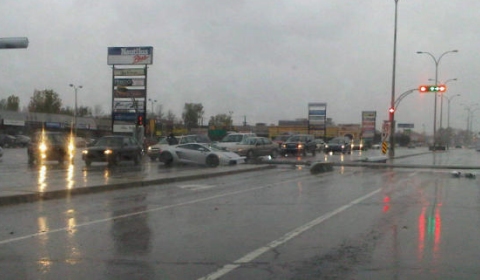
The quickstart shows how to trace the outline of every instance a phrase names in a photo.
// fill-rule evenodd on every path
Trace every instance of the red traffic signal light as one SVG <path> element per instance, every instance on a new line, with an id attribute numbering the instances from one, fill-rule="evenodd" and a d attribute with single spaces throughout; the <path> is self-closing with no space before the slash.
<path id="1" fill-rule="evenodd" d="M 446 90 L 446 86 L 444 85 L 422 85 L 419 87 L 419 91 L 424 93 L 427 92 L 445 92 Z"/>
<path id="2" fill-rule="evenodd" d="M 137 118 L 137 125 L 142 125 L 140 126 L 144 125 L 144 120 L 143 115 L 138 115 Z"/>
<path id="3" fill-rule="evenodd" d="M 396 111 L 395 110 L 392 106 L 390 109 L 389 107 L 389 113 L 392 114 Z"/>

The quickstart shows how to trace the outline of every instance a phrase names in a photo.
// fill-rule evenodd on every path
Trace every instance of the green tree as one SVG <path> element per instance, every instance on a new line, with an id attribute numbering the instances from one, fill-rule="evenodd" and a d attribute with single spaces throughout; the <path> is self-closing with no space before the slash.
<path id="1" fill-rule="evenodd" d="M 1 99 L 0 102 L 0 108 L 1 110 L 16 111 L 18 112 L 19 110 L 19 97 L 14 95 L 12 95 L 7 98 L 8 99 Z"/>
<path id="2" fill-rule="evenodd" d="M 19 106 L 20 100 L 18 96 L 12 95 L 7 98 L 7 107 L 6 109 L 10 111 L 14 111 L 18 112 L 19 110 Z"/>
<path id="3" fill-rule="evenodd" d="M 187 129 L 193 128 L 197 128 L 199 126 L 199 122 L 203 117 L 204 112 L 203 105 L 200 103 L 185 103 L 184 110 L 183 108 L 182 118 Z"/>
<path id="4" fill-rule="evenodd" d="M 62 101 L 57 93 L 52 90 L 45 90 L 41 91 L 35 90 L 33 95 L 28 106 L 29 112 L 45 113 L 49 113 L 56 114 L 60 113 L 62 105 Z"/>
<path id="5" fill-rule="evenodd" d="M 232 127 L 233 123 L 232 116 L 227 114 L 218 114 L 215 116 L 211 116 L 209 123 L 209 126 L 214 126 L 218 128 L 224 128 L 229 129 Z"/>

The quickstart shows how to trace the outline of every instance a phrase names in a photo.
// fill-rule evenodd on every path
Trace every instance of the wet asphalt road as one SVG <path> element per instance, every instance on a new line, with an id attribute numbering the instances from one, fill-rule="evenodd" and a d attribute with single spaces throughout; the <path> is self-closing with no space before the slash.
<path id="1" fill-rule="evenodd" d="M 478 236 L 480 207 L 480 179 L 454 178 L 450 170 L 434 169 L 388 169 L 349 167 L 335 167 L 333 172 L 311 175 L 307 166 L 281 165 L 277 169 L 214 178 L 74 197 L 65 199 L 0 207 L 0 269 L 3 279 L 476 279 L 480 277 Z M 430 154 L 394 160 L 399 163 L 431 164 L 437 161 L 447 165 L 463 164 L 480 165 L 476 152 L 469 150 L 452 150 L 445 153 Z M 335 155 L 329 160 L 340 160 L 340 156 Z"/>

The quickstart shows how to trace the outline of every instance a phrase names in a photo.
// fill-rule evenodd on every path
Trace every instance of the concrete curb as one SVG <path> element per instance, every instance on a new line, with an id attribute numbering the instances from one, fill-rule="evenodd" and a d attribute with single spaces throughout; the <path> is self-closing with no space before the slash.
<path id="1" fill-rule="evenodd" d="M 35 202 L 43 200 L 66 198 L 78 195 L 89 194 L 140 187 L 144 187 L 154 185 L 160 185 L 169 183 L 216 177 L 242 173 L 276 168 L 276 166 L 270 165 L 264 165 L 260 166 L 253 166 L 249 168 L 209 173 L 205 172 L 195 174 L 166 178 L 162 178 L 140 181 L 133 180 L 129 182 L 115 183 L 104 185 L 97 185 L 85 187 L 61 190 L 42 192 L 36 192 L 0 197 L 0 206 L 4 206 L 9 205 L 23 203 Z"/>

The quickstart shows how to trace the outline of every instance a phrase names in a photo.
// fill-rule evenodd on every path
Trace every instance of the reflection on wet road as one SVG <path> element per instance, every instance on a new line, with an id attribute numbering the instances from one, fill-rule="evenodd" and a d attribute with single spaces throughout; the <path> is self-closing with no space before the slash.
<path id="1" fill-rule="evenodd" d="M 78 279 L 206 279 L 477 279 L 480 275 L 477 265 L 480 243 L 476 237 L 479 228 L 480 190 L 476 179 L 452 177 L 449 170 L 382 169 L 349 167 L 335 168 L 333 172 L 311 176 L 307 167 L 281 165 L 277 169 L 89 195 L 0 208 L 0 246 L 2 274 L 9 279 L 67 278 Z M 110 181 L 121 173 L 127 176 L 140 176 L 158 170 L 158 166 L 146 164 L 132 172 L 133 165 L 121 166 L 117 170 L 95 165 L 89 169 L 65 166 L 37 167 L 36 185 L 41 186 L 43 177 L 60 171 L 65 183 L 79 175 L 88 180 L 92 173 Z M 430 155 L 402 159 L 406 164 L 432 160 Z M 460 162 L 469 153 L 452 153 L 448 162 Z M 160 172 L 176 172 L 172 168 Z"/>

